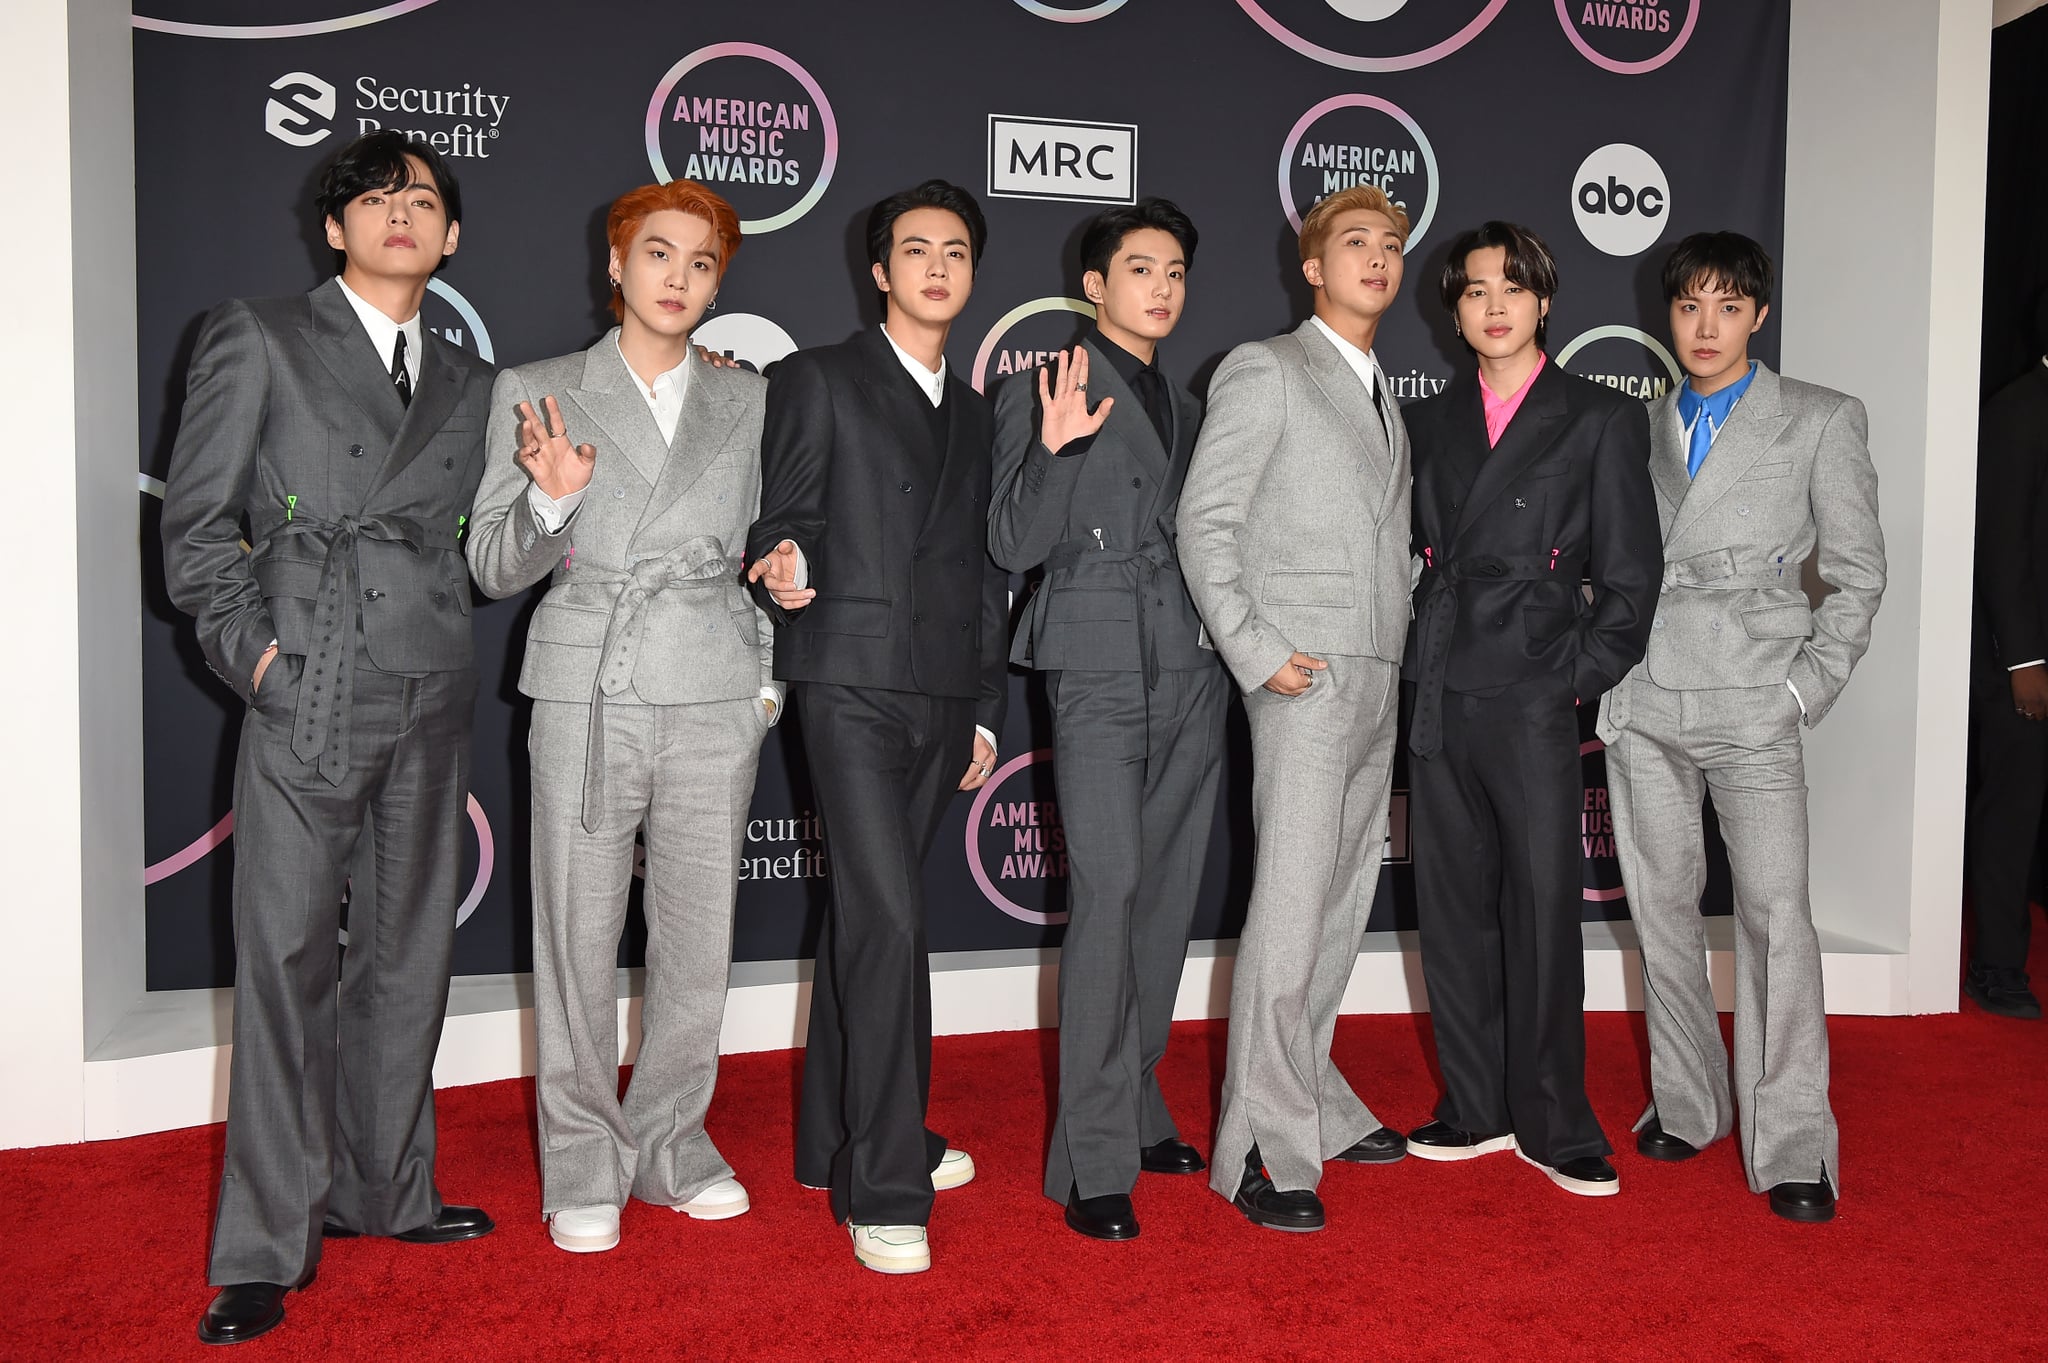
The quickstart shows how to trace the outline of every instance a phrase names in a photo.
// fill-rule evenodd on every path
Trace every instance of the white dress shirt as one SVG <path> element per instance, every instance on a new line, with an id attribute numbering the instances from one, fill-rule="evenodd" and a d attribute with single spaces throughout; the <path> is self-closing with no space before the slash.
<path id="1" fill-rule="evenodd" d="M 1364 386 L 1369 400 L 1376 400 L 1377 366 L 1376 356 L 1371 352 L 1363 351 L 1341 336 L 1318 316 L 1311 316 L 1310 320 L 1333 345 Z"/>
<path id="2" fill-rule="evenodd" d="M 615 335 L 614 346 L 635 388 L 647 403 L 664 440 L 672 446 L 688 383 L 689 358 L 658 375 L 651 386 L 642 382 L 625 358 Z M 587 488 L 568 493 L 559 499 L 550 497 L 535 483 L 529 483 L 528 503 L 543 534 L 557 535 L 581 503 Z"/>

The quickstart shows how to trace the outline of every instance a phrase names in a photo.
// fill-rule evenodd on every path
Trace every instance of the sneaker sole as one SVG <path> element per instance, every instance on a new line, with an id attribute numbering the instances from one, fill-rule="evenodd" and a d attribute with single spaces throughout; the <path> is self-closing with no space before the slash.
<path id="1" fill-rule="evenodd" d="M 1511 1150 L 1519 1152 L 1514 1135 L 1510 1134 L 1488 1139 L 1471 1146 L 1439 1146 L 1419 1143 L 1411 1139 L 1407 1143 L 1407 1152 L 1419 1158 L 1440 1162 L 1457 1162 L 1481 1157 L 1485 1155 Z"/>
<path id="2" fill-rule="evenodd" d="M 748 1212 L 751 1206 L 750 1199 L 737 1202 L 701 1207 L 693 1203 L 677 1205 L 672 1209 L 693 1219 L 704 1221 L 716 1221 L 735 1218 Z"/>
<path id="3" fill-rule="evenodd" d="M 928 1271 L 932 1264 L 928 1254 L 920 1258 L 907 1258 L 872 1256 L 862 1252 L 857 1246 L 854 1251 L 856 1259 L 863 1267 L 879 1273 L 891 1275 L 905 1275 Z"/>
<path id="4" fill-rule="evenodd" d="M 1555 1168 L 1541 1164 L 1518 1149 L 1516 1155 L 1526 1163 L 1543 1171 L 1550 1180 L 1565 1191 L 1584 1197 L 1601 1197 L 1618 1195 L 1620 1188 L 1618 1177 L 1612 1181 L 1594 1182 L 1572 1178 L 1562 1174 Z"/>
<path id="5" fill-rule="evenodd" d="M 563 1235 L 556 1233 L 550 1226 L 550 1235 L 553 1242 L 558 1248 L 571 1253 L 595 1253 L 611 1250 L 620 1243 L 621 1237 L 617 1231 L 608 1237 Z"/>
<path id="6" fill-rule="evenodd" d="M 977 1170 L 970 1164 L 964 1174 L 943 1173 L 935 1171 L 932 1176 L 932 1185 L 935 1191 L 942 1191 L 960 1187 L 975 1180 Z"/>

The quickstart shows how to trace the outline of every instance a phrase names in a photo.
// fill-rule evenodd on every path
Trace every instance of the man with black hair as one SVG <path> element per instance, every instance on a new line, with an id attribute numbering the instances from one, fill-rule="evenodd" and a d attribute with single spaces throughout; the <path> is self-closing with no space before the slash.
<path id="1" fill-rule="evenodd" d="M 992 420 L 987 402 L 946 366 L 945 341 L 970 294 L 987 233 L 980 207 L 968 191 L 936 179 L 877 203 L 867 221 L 870 271 L 886 307 L 882 325 L 839 344 L 797 352 L 777 366 L 766 399 L 761 510 L 749 536 L 749 580 L 776 623 L 774 676 L 790 683 L 827 838 L 830 905 L 820 931 L 796 1145 L 798 1181 L 830 1190 L 833 1216 L 850 1227 L 857 1261 L 881 1273 L 919 1273 L 931 1265 L 926 1230 L 935 1192 L 972 1179 L 973 1160 L 925 1127 L 930 1065 L 930 984 L 920 870 L 953 792 L 977 790 L 992 774 L 1006 700 L 1005 633 L 1008 577 L 986 556 Z"/>
<path id="2" fill-rule="evenodd" d="M 995 562 L 1012 571 L 1045 570 L 1016 631 L 1011 661 L 1044 672 L 1053 714 L 1056 786 L 1066 843 L 1069 917 L 1059 965 L 1060 1081 L 1044 1187 L 1074 1231 L 1101 1240 L 1133 1239 L 1139 1230 L 1131 1197 L 1139 1171 L 1193 1174 L 1206 1167 L 1197 1150 L 1179 1138 L 1158 1083 L 1214 813 L 1229 688 L 1180 575 L 1173 519 L 1199 425 L 1200 404 L 1161 374 L 1156 349 L 1180 319 L 1198 235 L 1189 217 L 1167 199 L 1148 198 L 1098 214 L 1081 235 L 1082 290 L 1096 309 L 1095 330 L 1055 363 L 1010 380 L 996 394 L 996 475 L 988 538 Z"/>
<path id="3" fill-rule="evenodd" d="M 220 1289 L 198 1329 L 206 1343 L 241 1343 L 281 1322 L 285 1292 L 311 1282 L 325 1236 L 383 1235 L 418 1244 L 472 1239 L 493 1229 L 483 1211 L 443 1203 L 435 1186 L 432 1067 L 445 1013 L 466 816 L 473 673 L 468 574 L 459 540 L 480 475 L 492 368 L 422 328 L 418 309 L 434 270 L 457 248 L 461 198 L 453 176 L 433 149 L 388 130 L 358 138 L 326 169 L 316 206 L 341 274 L 303 297 L 231 300 L 209 313 L 195 346 L 161 522 L 167 584 L 174 603 L 195 617 L 206 662 L 246 703 L 234 781 L 236 984 L 228 1134 L 208 1279 Z M 354 859 L 346 951 L 337 962 L 342 896 Z"/>
<path id="4" fill-rule="evenodd" d="M 1640 940 L 1653 1098 L 1636 1126 L 1640 1154 L 1677 1162 L 1730 1132 L 1740 1095 L 1740 1149 L 1750 1185 L 1780 1217 L 1806 1223 L 1832 1219 L 1839 1184 L 1837 1126 L 1828 1101 L 1829 1064 L 1820 952 L 1809 903 L 1806 795 L 1800 723 L 1815 727 L 1836 701 L 1866 647 L 1885 583 L 1885 556 L 1864 409 L 1856 398 L 1780 376 L 1748 352 L 1769 313 L 1775 268 L 1761 244 L 1732 231 L 1690 235 L 1675 247 L 1661 272 L 1675 351 L 1689 377 L 1677 392 L 1650 405 L 1652 475 L 1665 558 L 1646 656 L 1611 692 L 1599 720 L 1621 872 Z M 1706 928 L 1698 910 L 1706 876 L 1701 804 L 1710 793 L 1730 864 L 1735 928 L 1734 1090 L 1707 970 Z M 1831 593 L 1814 608 L 1802 583 L 1809 564 Z"/>

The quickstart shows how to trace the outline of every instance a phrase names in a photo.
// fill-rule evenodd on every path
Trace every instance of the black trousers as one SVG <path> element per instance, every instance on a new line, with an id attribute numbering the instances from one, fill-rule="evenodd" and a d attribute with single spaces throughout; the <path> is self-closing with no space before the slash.
<path id="1" fill-rule="evenodd" d="M 2030 937 L 2029 872 L 2040 831 L 2044 795 L 2048 795 L 2048 721 L 2027 720 L 2015 712 L 2009 672 L 1981 659 L 1973 669 L 1971 723 L 1974 785 L 1967 804 L 1967 865 L 1976 931 L 1971 962 L 1989 969 L 2025 969 Z"/>
<path id="2" fill-rule="evenodd" d="M 1585 1096 L 1581 832 L 1584 797 L 1578 724 L 1568 670 L 1520 682 L 1493 695 L 1445 694 L 1442 750 L 1427 760 L 1410 756 L 1411 812 L 1421 954 L 1444 1093 L 1435 1116 L 1456 1128 L 1489 1135 L 1512 1131 L 1528 1156 L 1548 1166 L 1612 1151 Z"/>
<path id="3" fill-rule="evenodd" d="M 830 1187 L 834 1218 L 859 1224 L 928 1224 L 934 1194 L 930 1179 L 947 1143 L 925 1127 L 930 1081 L 931 1002 L 921 867 L 972 754 L 975 712 L 971 700 L 817 683 L 797 683 L 795 697 L 828 851 L 830 906 L 819 936 L 795 1147 L 796 1177 L 806 1185 Z"/>

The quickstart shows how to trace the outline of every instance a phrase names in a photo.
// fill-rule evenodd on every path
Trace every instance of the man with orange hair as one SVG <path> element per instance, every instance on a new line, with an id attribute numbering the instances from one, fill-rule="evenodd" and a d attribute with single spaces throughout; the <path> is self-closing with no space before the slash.
<path id="1" fill-rule="evenodd" d="M 543 1208 L 556 1246 L 578 1254 L 618 1245 L 627 1195 L 707 1221 L 745 1214 L 750 1198 L 704 1129 L 717 1069 L 740 851 L 763 735 L 779 714 L 781 690 L 771 677 L 771 628 L 739 582 L 744 538 L 758 503 L 765 380 L 692 353 L 690 333 L 710 307 L 741 240 L 737 216 L 725 199 L 689 180 L 632 190 L 610 209 L 608 271 L 618 326 L 587 350 L 504 371 L 493 395 L 487 466 L 474 510 L 468 556 L 480 587 L 495 598 L 517 593 L 552 573 L 552 586 L 532 616 L 519 688 L 534 701 L 531 725 L 534 999 Z M 634 869 L 636 834 L 645 834 L 646 977 L 639 1057 L 622 1106 L 618 1096 L 615 963 Z"/>
<path id="2" fill-rule="evenodd" d="M 1315 293 L 1314 315 L 1291 333 L 1233 349 L 1217 370 L 1178 510 L 1179 553 L 1186 582 L 1208 633 L 1244 693 L 1254 753 L 1253 818 L 1257 841 L 1253 890 L 1234 968 L 1227 1063 L 1210 1185 L 1255 1224 L 1283 1231 L 1320 1231 L 1326 1218 L 1316 1191 L 1326 1159 L 1383 1164 L 1403 1158 L 1405 1143 L 1359 1100 L 1330 1058 L 1334 1023 L 1370 914 L 1380 873 L 1396 733 L 1396 685 L 1408 619 L 1410 461 L 1403 421 L 1372 349 L 1378 326 L 1401 286 L 1408 216 L 1379 189 L 1360 185 L 1321 200 L 1303 221 L 1299 246 L 1304 276 Z"/>

